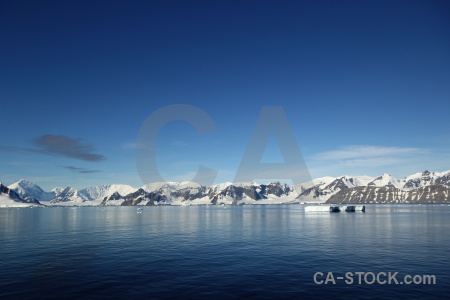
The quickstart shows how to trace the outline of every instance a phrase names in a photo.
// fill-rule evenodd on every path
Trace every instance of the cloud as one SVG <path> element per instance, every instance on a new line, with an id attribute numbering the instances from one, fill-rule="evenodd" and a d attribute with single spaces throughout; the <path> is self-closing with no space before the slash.
<path id="1" fill-rule="evenodd" d="M 95 148 L 91 145 L 82 143 L 80 139 L 74 139 L 70 137 L 63 135 L 56 135 L 46 134 L 34 140 L 33 144 L 41 148 L 42 149 L 29 149 L 31 151 L 44 154 L 53 155 L 58 155 L 86 161 L 100 161 L 106 159 L 103 155 L 92 153 Z"/>
<path id="2" fill-rule="evenodd" d="M 91 144 L 82 143 L 80 139 L 76 139 L 63 135 L 57 135 L 47 134 L 41 136 L 33 141 L 33 144 L 39 148 L 29 148 L 19 147 L 0 145 L 0 151 L 3 152 L 28 153 L 34 153 L 50 155 L 63 156 L 85 161 L 100 161 L 106 159 L 104 155 L 93 153 L 94 148 Z"/>
<path id="3" fill-rule="evenodd" d="M 64 166 L 65 169 L 71 170 L 71 171 L 80 173 L 85 174 L 95 173 L 102 172 L 99 170 L 90 170 L 82 168 L 71 166 Z"/>
<path id="4" fill-rule="evenodd" d="M 328 151 L 318 153 L 309 157 L 308 162 L 311 174 L 315 177 L 328 176 L 339 176 L 343 174 L 374 174 L 387 172 L 391 174 L 396 171 L 399 176 L 407 175 L 413 169 L 422 168 L 422 165 L 431 163 L 434 158 L 435 150 L 409 147 L 395 147 L 364 145 L 351 145 Z"/>
<path id="5" fill-rule="evenodd" d="M 380 157 L 390 157 L 395 156 L 416 154 L 420 154 L 425 152 L 425 150 L 417 148 L 388 147 L 377 146 L 361 145 L 352 145 L 336 150 L 328 151 L 317 154 L 313 156 L 314 159 L 319 160 L 336 161 L 360 159 L 361 160 L 365 160 L 369 158 Z"/>
<path id="6" fill-rule="evenodd" d="M 408 160 L 396 157 L 375 157 L 373 158 L 354 159 L 344 160 L 338 161 L 337 164 L 341 167 L 348 168 L 361 167 L 359 166 L 370 167 L 377 167 L 390 165 L 408 162 Z"/>

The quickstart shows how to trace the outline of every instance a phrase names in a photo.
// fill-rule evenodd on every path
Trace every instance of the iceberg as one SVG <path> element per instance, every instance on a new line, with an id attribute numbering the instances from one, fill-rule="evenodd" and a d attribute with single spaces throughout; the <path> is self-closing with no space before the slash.
<path id="1" fill-rule="evenodd" d="M 342 211 L 347 212 L 354 212 L 358 211 L 365 212 L 365 206 L 340 206 L 342 207 L 331 205 L 333 206 L 324 205 L 321 205 L 317 206 L 309 206 L 305 207 L 305 212 L 338 212 Z"/>
<path id="2" fill-rule="evenodd" d="M 309 206 L 305 207 L 305 212 L 339 212 L 340 210 L 339 206 L 327 206 L 323 205 L 325 206 Z"/>

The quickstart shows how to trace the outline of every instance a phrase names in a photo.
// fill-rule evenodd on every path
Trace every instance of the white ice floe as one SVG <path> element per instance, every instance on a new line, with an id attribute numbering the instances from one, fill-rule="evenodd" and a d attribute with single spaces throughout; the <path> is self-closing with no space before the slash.
<path id="1" fill-rule="evenodd" d="M 330 212 L 335 211 L 339 208 L 338 206 L 320 205 L 318 206 L 306 206 L 305 208 L 305 212 Z"/>
<path id="2" fill-rule="evenodd" d="M 327 205 L 317 205 L 315 206 L 306 206 L 305 208 L 305 212 L 353 212 L 360 211 L 364 212 L 365 210 L 365 206 L 353 206 L 349 205 L 345 206 Z"/>

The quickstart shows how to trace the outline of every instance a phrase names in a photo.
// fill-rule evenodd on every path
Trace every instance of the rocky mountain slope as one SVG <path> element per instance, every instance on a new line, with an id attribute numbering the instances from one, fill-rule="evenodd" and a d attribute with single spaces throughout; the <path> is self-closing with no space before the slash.
<path id="1" fill-rule="evenodd" d="M 340 191 L 331 197 L 326 203 L 445 203 L 450 202 L 450 187 L 443 185 L 430 185 L 426 186 L 423 186 L 413 190 L 401 190 L 393 186 L 389 186 L 379 187 L 371 186 L 357 187 Z"/>

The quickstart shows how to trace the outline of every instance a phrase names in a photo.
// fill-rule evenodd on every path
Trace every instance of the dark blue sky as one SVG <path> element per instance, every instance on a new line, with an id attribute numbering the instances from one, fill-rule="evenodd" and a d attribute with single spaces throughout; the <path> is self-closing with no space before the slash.
<path id="1" fill-rule="evenodd" d="M 2 105 L 0 156 L 0 180 L 9 183 L 21 178 L 30 179 L 47 188 L 70 184 L 77 187 L 109 183 L 126 183 L 136 186 L 141 185 L 135 164 L 135 143 L 140 127 L 147 116 L 160 107 L 179 103 L 197 106 L 209 114 L 217 124 L 218 132 L 200 137 L 191 126 L 176 121 L 163 129 L 158 140 L 158 161 L 162 174 L 169 180 L 188 180 L 200 164 L 219 170 L 217 181 L 232 181 L 262 106 L 282 106 L 285 110 L 312 176 L 339 175 L 376 175 L 385 171 L 399 178 L 424 169 L 450 170 L 449 140 L 450 82 L 450 4 L 446 1 L 1 1 L 0 6 L 0 97 Z M 269 144 L 266 159 L 278 160 L 280 155 L 275 144 Z M 86 160 L 79 152 L 101 155 L 101 160 Z M 55 143 L 64 143 L 64 149 L 54 149 Z"/>

